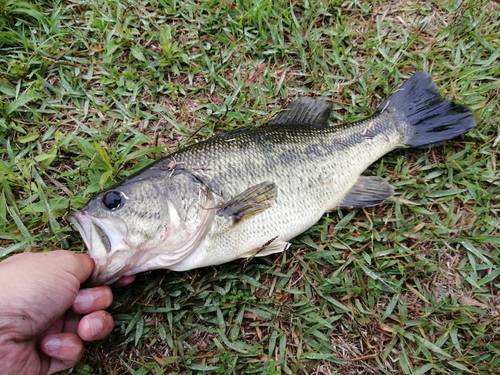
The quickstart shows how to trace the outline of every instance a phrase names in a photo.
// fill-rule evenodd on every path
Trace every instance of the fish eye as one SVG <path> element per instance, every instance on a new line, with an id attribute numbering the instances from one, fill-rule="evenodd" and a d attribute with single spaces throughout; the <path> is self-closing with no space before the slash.
<path id="1" fill-rule="evenodd" d="M 121 193 L 116 191 L 112 191 L 108 192 L 103 196 L 102 201 L 105 207 L 111 210 L 114 210 L 119 208 L 122 206 L 123 198 Z"/>

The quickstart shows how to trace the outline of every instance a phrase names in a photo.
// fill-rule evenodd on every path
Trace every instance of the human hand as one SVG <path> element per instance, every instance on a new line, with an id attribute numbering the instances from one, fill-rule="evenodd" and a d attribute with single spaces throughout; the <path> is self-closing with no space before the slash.
<path id="1" fill-rule="evenodd" d="M 100 340 L 113 330 L 113 317 L 103 310 L 111 305 L 113 299 L 110 287 L 102 286 L 80 290 L 81 284 L 90 276 L 95 266 L 93 260 L 87 255 L 73 253 L 69 251 L 60 250 L 46 253 L 27 253 L 15 255 L 0 263 L 0 375 L 22 374 L 31 375 L 48 375 L 72 367 L 77 363 L 83 354 L 84 341 Z"/>

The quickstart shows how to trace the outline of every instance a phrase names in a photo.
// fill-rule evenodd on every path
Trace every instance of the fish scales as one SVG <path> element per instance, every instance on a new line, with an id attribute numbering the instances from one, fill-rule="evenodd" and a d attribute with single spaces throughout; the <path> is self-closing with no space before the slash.
<path id="1" fill-rule="evenodd" d="M 185 148 L 162 159 L 94 197 L 71 219 L 82 235 L 96 266 L 91 282 L 95 284 L 109 284 L 123 276 L 158 268 L 166 268 L 179 271 L 224 263 L 235 259 L 266 255 L 283 251 L 289 246 L 288 241 L 316 223 L 324 213 L 340 207 L 364 207 L 382 203 L 393 195 L 393 188 L 380 177 L 360 176 L 370 164 L 394 149 L 409 146 L 419 146 L 450 139 L 475 127 L 475 119 L 470 109 L 441 97 L 429 74 L 421 72 L 412 77 L 380 105 L 372 117 L 355 123 L 338 126 L 327 126 L 331 106 L 324 99 L 302 98 L 292 103 L 267 124 L 257 128 L 228 132 Z"/>
<path id="2" fill-rule="evenodd" d="M 404 144 L 404 135 L 390 121 L 391 115 L 377 115 L 370 119 L 362 121 L 343 128 L 341 132 L 335 127 L 297 129 L 293 127 L 261 127 L 245 133 L 238 133 L 222 138 L 215 138 L 208 141 L 199 143 L 175 153 L 151 166 L 150 173 L 171 173 L 168 165 L 176 165 L 181 168 L 188 169 L 214 184 L 214 190 L 221 190 L 221 195 L 228 197 L 239 192 L 250 184 L 255 183 L 255 178 L 268 179 L 282 179 L 286 181 L 297 178 L 303 178 L 314 181 L 327 173 L 332 174 L 331 178 L 340 171 L 356 174 L 358 169 L 364 171 L 375 159 Z M 321 172 L 317 171 L 318 165 L 321 165 Z M 331 196 L 331 191 L 326 193 Z M 277 167 L 287 167 L 282 169 Z"/>

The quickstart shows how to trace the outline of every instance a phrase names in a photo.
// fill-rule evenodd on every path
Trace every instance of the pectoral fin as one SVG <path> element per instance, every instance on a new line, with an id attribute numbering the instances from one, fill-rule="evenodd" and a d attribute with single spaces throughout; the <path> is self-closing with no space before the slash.
<path id="1" fill-rule="evenodd" d="M 394 190 L 392 186 L 380 177 L 361 176 L 352 188 L 348 192 L 339 204 L 338 207 L 367 207 L 377 205 L 382 203 L 393 196 Z"/>
<path id="2" fill-rule="evenodd" d="M 321 127 L 326 126 L 331 112 L 331 105 L 326 98 L 319 98 L 303 97 L 290 103 L 285 109 L 280 112 L 270 121 L 265 126 L 284 125 L 308 125 Z"/>
<path id="3" fill-rule="evenodd" d="M 233 198 L 217 211 L 217 215 L 222 216 L 230 216 L 233 220 L 233 224 L 235 224 L 246 218 L 253 216 L 269 208 L 275 201 L 277 194 L 277 187 L 275 183 L 266 181 L 249 188 Z"/>

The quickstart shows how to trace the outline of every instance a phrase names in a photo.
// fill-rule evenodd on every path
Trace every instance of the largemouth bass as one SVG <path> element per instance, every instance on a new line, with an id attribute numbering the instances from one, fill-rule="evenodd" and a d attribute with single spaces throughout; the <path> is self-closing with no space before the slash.
<path id="1" fill-rule="evenodd" d="M 70 219 L 81 234 L 96 267 L 90 281 L 93 285 L 113 283 L 121 277 L 149 270 L 162 268 L 180 271 L 224 263 L 240 258 L 268 255 L 286 250 L 290 240 L 316 223 L 324 213 L 342 207 L 362 207 L 380 204 L 393 195 L 393 188 L 381 178 L 360 176 L 367 167 L 388 152 L 401 147 L 416 147 L 450 139 L 471 130 L 476 124 L 472 111 L 467 107 L 441 97 L 430 75 L 422 71 L 413 76 L 380 105 L 373 116 L 355 123 L 337 126 L 327 126 L 331 109 L 327 100 L 304 97 L 292 103 L 267 124 L 257 128 L 232 131 L 189 146 L 163 158 L 111 188 L 96 195 Z"/>

